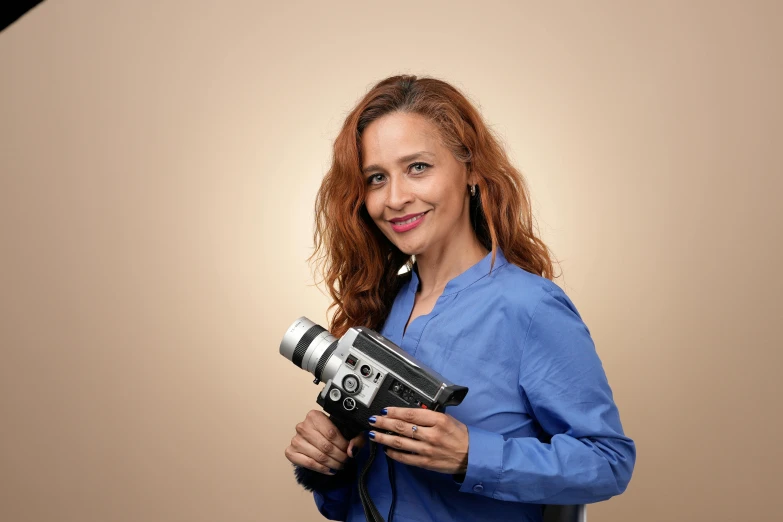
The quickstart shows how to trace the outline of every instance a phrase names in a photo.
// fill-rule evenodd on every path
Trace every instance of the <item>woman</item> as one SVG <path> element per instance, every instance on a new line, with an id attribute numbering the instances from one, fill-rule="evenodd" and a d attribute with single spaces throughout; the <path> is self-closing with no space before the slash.
<path id="1" fill-rule="evenodd" d="M 436 79 L 397 75 L 377 83 L 349 115 L 334 145 L 334 161 L 320 188 L 316 205 L 316 248 L 335 307 L 329 330 L 338 337 L 350 327 L 364 325 L 379 331 L 429 367 L 471 390 L 462 404 L 443 413 L 417 409 L 388 408 L 386 415 L 369 419 L 378 428 L 367 435 L 382 446 L 391 460 L 375 459 L 367 480 L 370 496 L 382 514 L 387 513 L 393 500 L 387 465 L 393 465 L 397 500 L 394 521 L 498 520 L 541 521 L 543 504 L 577 504 L 601 501 L 625 491 L 635 463 L 635 443 L 624 435 L 612 394 L 588 330 L 569 298 L 551 280 L 554 274 L 548 249 L 534 232 L 528 193 L 522 178 L 474 108 L 456 88 Z M 356 486 L 356 472 L 368 459 L 362 436 L 347 442 L 323 413 L 312 410 L 298 427 L 285 456 L 302 471 L 324 478 L 311 484 L 319 511 L 329 519 L 365 520 Z"/>

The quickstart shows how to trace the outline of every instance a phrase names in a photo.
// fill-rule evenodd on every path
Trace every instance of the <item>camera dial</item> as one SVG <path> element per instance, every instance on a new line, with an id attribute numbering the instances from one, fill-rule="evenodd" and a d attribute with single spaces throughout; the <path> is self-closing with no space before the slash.
<path id="1" fill-rule="evenodd" d="M 354 394 L 358 392 L 361 386 L 358 378 L 354 374 L 350 374 L 345 376 L 342 382 L 342 386 L 345 391 L 350 394 Z"/>

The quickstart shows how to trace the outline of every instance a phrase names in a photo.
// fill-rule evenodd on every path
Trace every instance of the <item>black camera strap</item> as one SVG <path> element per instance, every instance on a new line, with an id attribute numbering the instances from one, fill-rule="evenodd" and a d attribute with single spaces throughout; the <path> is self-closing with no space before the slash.
<path id="1" fill-rule="evenodd" d="M 369 522 L 386 522 L 371 499 L 367 487 L 367 480 L 368 474 L 377 454 L 377 443 L 370 441 L 370 453 L 368 459 L 360 473 L 359 478 L 358 489 L 366 520 Z M 392 522 L 396 501 L 396 492 L 395 475 L 393 461 L 390 457 L 386 456 L 390 482 L 392 493 L 392 499 L 388 517 L 388 522 Z"/>
<path id="2" fill-rule="evenodd" d="M 377 443 L 370 441 L 370 453 L 365 465 L 361 471 L 359 477 L 358 489 L 366 520 L 369 522 L 385 522 L 382 516 L 370 497 L 367 487 L 367 476 L 377 454 Z"/>
<path id="3" fill-rule="evenodd" d="M 388 520 L 387 522 L 392 522 L 394 514 L 396 503 L 396 482 L 394 460 L 385 454 L 386 458 L 388 471 L 388 475 L 391 488 L 392 498 L 389 511 Z"/>

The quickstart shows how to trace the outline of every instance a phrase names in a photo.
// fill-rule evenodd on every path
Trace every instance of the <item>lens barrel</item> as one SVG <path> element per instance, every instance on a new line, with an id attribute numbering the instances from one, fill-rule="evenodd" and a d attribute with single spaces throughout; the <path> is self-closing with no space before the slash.
<path id="1" fill-rule="evenodd" d="M 317 379 L 321 380 L 324 369 L 329 359 L 338 345 L 338 340 L 321 326 L 304 317 L 300 317 L 289 327 L 280 344 L 280 353 L 297 366 L 313 374 Z"/>

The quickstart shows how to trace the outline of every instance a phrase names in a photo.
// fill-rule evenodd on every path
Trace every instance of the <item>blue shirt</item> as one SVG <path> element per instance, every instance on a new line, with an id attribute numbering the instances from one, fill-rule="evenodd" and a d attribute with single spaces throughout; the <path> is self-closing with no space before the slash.
<path id="1" fill-rule="evenodd" d="M 510 264 L 498 248 L 494 266 L 490 272 L 492 253 L 449 282 L 430 313 L 416 318 L 405 331 L 419 283 L 415 269 L 409 282 L 399 291 L 381 334 L 454 383 L 470 387 L 463 403 L 445 411 L 469 427 L 469 452 L 466 476 L 460 484 L 452 476 L 394 462 L 397 494 L 394 522 L 507 520 L 535 522 L 542 520 L 542 504 L 580 504 L 601 501 L 624 492 L 635 464 L 635 442 L 625 436 L 607 379 L 589 332 L 572 302 L 555 283 Z M 355 485 L 314 494 L 319 511 L 327 518 L 360 522 L 365 519 Z M 392 500 L 386 460 L 380 450 L 368 477 L 369 493 L 384 518 Z M 356 458 L 360 470 L 369 453 L 367 444 Z"/>

